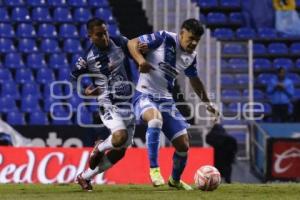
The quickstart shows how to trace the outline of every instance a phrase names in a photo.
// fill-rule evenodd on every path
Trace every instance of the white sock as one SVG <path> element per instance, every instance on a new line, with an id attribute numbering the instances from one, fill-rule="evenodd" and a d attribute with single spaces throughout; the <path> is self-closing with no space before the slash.
<path id="1" fill-rule="evenodd" d="M 82 178 L 86 180 L 90 180 L 99 173 L 99 168 L 98 166 L 93 170 L 89 168 L 82 173 Z"/>
<path id="2" fill-rule="evenodd" d="M 110 167 L 114 165 L 109 161 L 106 155 L 105 155 L 99 165 L 93 170 L 89 168 L 82 173 L 82 178 L 86 179 L 84 180 L 89 180 L 93 179 L 96 175 L 105 171 L 110 168 Z"/>
<path id="3" fill-rule="evenodd" d="M 111 134 L 108 138 L 99 145 L 98 146 L 98 150 L 101 152 L 106 152 L 104 151 L 109 150 L 113 148 L 112 140 L 112 136 Z"/>

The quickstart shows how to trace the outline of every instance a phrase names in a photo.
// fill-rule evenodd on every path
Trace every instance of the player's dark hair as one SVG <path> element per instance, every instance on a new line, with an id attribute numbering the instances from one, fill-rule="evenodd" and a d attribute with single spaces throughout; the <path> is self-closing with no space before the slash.
<path id="1" fill-rule="evenodd" d="M 92 31 L 93 27 L 96 26 L 100 26 L 104 24 L 106 24 L 105 21 L 100 18 L 93 18 L 89 20 L 88 19 L 87 26 L 86 25 L 88 32 Z"/>
<path id="2" fill-rule="evenodd" d="M 204 29 L 203 25 L 200 21 L 193 18 L 185 20 L 182 24 L 181 29 L 183 29 L 183 28 L 195 35 L 201 37 L 204 33 Z"/>

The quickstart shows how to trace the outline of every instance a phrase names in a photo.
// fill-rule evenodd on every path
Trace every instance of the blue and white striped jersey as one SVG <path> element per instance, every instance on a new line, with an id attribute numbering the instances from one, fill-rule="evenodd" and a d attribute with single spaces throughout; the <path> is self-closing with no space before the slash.
<path id="1" fill-rule="evenodd" d="M 125 68 L 128 67 L 128 61 L 127 57 L 129 53 L 127 46 L 128 39 L 120 35 L 120 37 L 110 37 L 109 47 L 107 51 L 102 51 L 93 44 L 91 45 L 86 54 L 82 57 L 80 57 L 75 65 L 75 69 L 76 70 L 72 71 L 71 77 L 77 80 L 80 75 L 85 74 L 92 75 L 91 77 L 93 81 L 94 86 L 101 89 L 101 94 L 97 97 L 98 102 L 102 105 L 109 105 L 114 104 L 117 102 L 124 102 L 129 101 L 131 96 L 132 96 L 133 90 L 129 81 Z"/>
<path id="2" fill-rule="evenodd" d="M 173 89 L 175 80 L 178 74 L 184 71 L 185 75 L 189 77 L 193 77 L 197 76 L 196 61 L 196 51 L 190 54 L 182 50 L 180 46 L 177 34 L 165 31 L 160 31 L 154 33 L 140 36 L 139 39 L 140 42 L 147 43 L 150 51 L 146 55 L 146 60 L 155 68 L 148 73 L 141 73 L 138 82 L 136 89 L 140 92 L 147 94 L 155 95 L 157 97 L 171 99 L 172 97 L 172 89 Z"/>

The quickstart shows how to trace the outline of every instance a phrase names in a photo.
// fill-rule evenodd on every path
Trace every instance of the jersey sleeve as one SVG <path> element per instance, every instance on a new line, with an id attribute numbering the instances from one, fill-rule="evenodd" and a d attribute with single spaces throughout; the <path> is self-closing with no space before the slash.
<path id="1" fill-rule="evenodd" d="M 86 73 L 88 70 L 87 60 L 82 57 L 79 57 L 75 64 L 71 73 L 71 77 L 73 80 L 77 80 L 78 77 L 82 74 Z"/>
<path id="2" fill-rule="evenodd" d="M 163 43 L 164 39 L 165 32 L 161 31 L 160 32 L 156 32 L 151 34 L 147 34 L 139 36 L 138 38 L 141 43 L 145 43 L 147 44 L 149 49 L 155 49 L 157 48 Z"/>
<path id="3" fill-rule="evenodd" d="M 191 65 L 184 70 L 185 75 L 190 78 L 197 77 L 198 75 L 196 65 L 197 67 L 197 62 L 195 57 Z"/>

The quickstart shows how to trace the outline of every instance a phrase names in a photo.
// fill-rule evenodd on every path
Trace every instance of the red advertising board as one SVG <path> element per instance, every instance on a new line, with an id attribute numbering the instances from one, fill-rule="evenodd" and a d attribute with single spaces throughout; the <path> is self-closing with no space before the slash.
<path id="1" fill-rule="evenodd" d="M 271 179 L 294 180 L 300 179 L 300 140 L 298 139 L 272 139 L 270 143 L 268 144 L 270 145 L 269 152 L 269 169 L 271 173 L 269 173 Z"/>
<path id="2" fill-rule="evenodd" d="M 73 182 L 77 174 L 84 170 L 87 166 L 88 156 L 91 148 L 26 148 L 4 147 L 0 147 L 0 183 L 43 183 L 47 184 L 52 183 L 68 183 Z M 136 184 L 145 184 L 150 183 L 149 175 L 149 162 L 148 162 L 146 149 L 138 148 L 130 148 L 127 152 L 123 160 L 122 160 L 110 169 L 103 173 L 95 177 L 94 182 L 98 184 L 108 183 L 123 184 L 133 183 Z M 189 157 L 187 165 L 182 178 L 189 183 L 193 183 L 193 177 L 196 169 L 203 165 L 213 165 L 213 148 L 191 148 L 189 152 Z M 162 174 L 166 180 L 172 171 L 172 158 L 174 150 L 173 148 L 161 148 L 159 159 Z"/>

